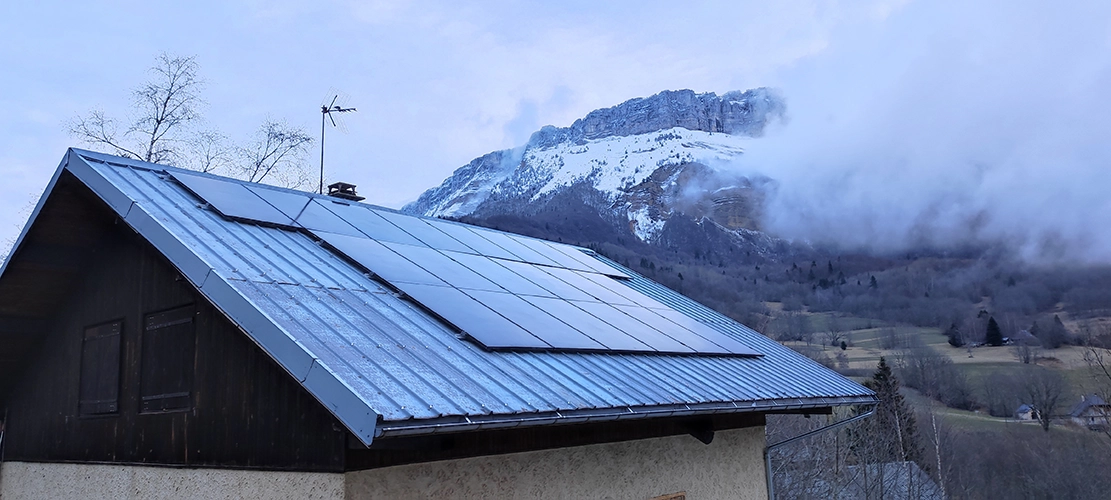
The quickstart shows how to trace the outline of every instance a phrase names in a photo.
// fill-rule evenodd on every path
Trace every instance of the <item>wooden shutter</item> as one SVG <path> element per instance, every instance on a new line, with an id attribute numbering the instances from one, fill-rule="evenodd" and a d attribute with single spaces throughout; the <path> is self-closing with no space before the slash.
<path id="1" fill-rule="evenodd" d="M 194 306 L 183 307 L 149 315 L 145 317 L 141 348 L 140 411 L 146 413 L 186 410 L 192 407 L 192 394 L 195 342 Z"/>
<path id="2" fill-rule="evenodd" d="M 113 322 L 86 328 L 83 335 L 79 389 L 79 415 L 97 415 L 118 413 L 119 385 L 122 321 Z"/>

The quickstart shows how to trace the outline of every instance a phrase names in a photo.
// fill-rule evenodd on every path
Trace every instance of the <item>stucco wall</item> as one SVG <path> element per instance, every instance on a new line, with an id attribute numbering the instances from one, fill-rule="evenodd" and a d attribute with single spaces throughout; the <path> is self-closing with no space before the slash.
<path id="1" fill-rule="evenodd" d="M 40 499 L 157 499 L 162 498 L 229 499 L 287 498 L 294 499 L 342 499 L 344 492 L 344 474 L 248 471 L 221 469 L 192 469 L 111 465 L 4 462 L 0 471 L 0 498 L 5 500 Z"/>
<path id="2" fill-rule="evenodd" d="M 717 499 L 767 499 L 762 451 L 765 439 L 763 426 L 718 432 L 708 446 L 689 436 L 682 436 L 542 451 L 401 466 L 347 473 L 346 494 L 348 499 L 394 498 L 504 498 L 645 499 L 684 491 L 688 500 Z"/>

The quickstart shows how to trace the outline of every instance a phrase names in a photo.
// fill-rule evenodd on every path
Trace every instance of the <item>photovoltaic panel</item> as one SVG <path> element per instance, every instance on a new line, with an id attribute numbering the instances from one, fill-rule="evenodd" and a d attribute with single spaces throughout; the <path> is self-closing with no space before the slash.
<path id="1" fill-rule="evenodd" d="M 656 309 L 650 311 L 659 315 L 712 342 L 722 347 L 730 353 L 740 355 L 757 356 L 760 354 L 718 330 L 708 326 L 680 312 L 673 309 Z"/>
<path id="2" fill-rule="evenodd" d="M 528 296 L 521 297 L 540 309 L 549 313 L 609 349 L 619 351 L 656 351 L 650 347 L 632 336 L 593 316 L 584 310 L 565 300 L 555 298 Z"/>
<path id="3" fill-rule="evenodd" d="M 672 309 L 666 305 L 611 278 L 592 273 L 574 272 L 583 279 L 592 282 L 598 286 L 626 299 L 623 301 L 615 301 L 615 303 L 626 303 L 654 309 Z"/>
<path id="4" fill-rule="evenodd" d="M 447 256 L 486 278 L 508 292 L 525 296 L 534 296 L 555 297 L 552 293 L 512 271 L 499 263 L 497 259 L 492 259 L 484 256 L 457 252 L 444 252 Z"/>
<path id="5" fill-rule="evenodd" d="M 555 249 L 551 246 L 540 240 L 517 236 L 510 236 L 510 238 L 540 255 L 555 263 L 560 267 L 577 270 L 588 271 L 592 270 L 580 262 Z"/>
<path id="6" fill-rule="evenodd" d="M 425 221 L 430 225 L 453 237 L 473 250 L 480 255 L 510 260 L 520 260 L 520 258 L 481 236 L 475 231 L 466 226 L 459 224 L 431 219 Z"/>
<path id="7" fill-rule="evenodd" d="M 533 250 L 506 234 L 494 231 L 476 228 L 475 232 L 516 256 L 519 261 L 540 264 L 550 266 L 558 266 L 558 263 Z"/>
<path id="8" fill-rule="evenodd" d="M 387 242 L 381 244 L 394 251 L 454 287 L 484 290 L 502 290 L 496 284 L 448 257 L 437 250 L 425 247 L 420 247 Z"/>
<path id="9" fill-rule="evenodd" d="M 580 350 L 599 350 L 608 348 L 579 331 L 520 297 L 508 293 L 477 290 L 464 290 L 464 292 L 484 305 L 500 314 L 554 348 Z M 485 332 L 475 331 L 469 333 L 484 344 L 488 344 L 484 338 Z"/>
<path id="10" fill-rule="evenodd" d="M 350 236 L 365 237 L 357 228 L 326 208 L 320 200 L 314 199 L 305 207 L 296 220 L 298 224 L 314 232 L 319 231 L 335 234 L 341 234 Z"/>
<path id="11" fill-rule="evenodd" d="M 307 204 L 311 201 L 311 197 L 299 193 L 281 190 L 264 188 L 264 187 L 252 185 L 246 185 L 247 189 L 262 198 L 280 211 L 292 220 L 296 219 L 304 209 Z"/>
<path id="12" fill-rule="evenodd" d="M 224 217 L 250 220 L 287 226 L 293 225 L 292 219 L 275 208 L 241 184 L 236 182 L 218 179 L 200 175 L 174 171 L 170 175 L 195 195 L 203 200 Z"/>
<path id="13" fill-rule="evenodd" d="M 534 349 L 551 348 L 552 346 L 541 340 L 511 321 L 475 300 L 458 289 L 447 287 L 406 283 L 399 286 L 403 292 L 473 338 L 486 347 L 491 349 L 504 348 Z"/>
<path id="14" fill-rule="evenodd" d="M 328 233 L 321 231 L 314 231 L 316 235 L 340 252 L 388 282 L 400 288 L 400 283 L 412 283 L 447 286 L 445 282 L 403 256 L 380 243 L 361 236 L 352 236 Z"/>
<path id="15" fill-rule="evenodd" d="M 594 297 L 546 272 L 544 267 L 522 262 L 510 261 L 503 261 L 498 263 L 546 290 L 554 296 L 570 300 L 596 301 Z"/>
<path id="16" fill-rule="evenodd" d="M 554 249 L 578 261 L 587 268 L 585 270 L 613 277 L 624 278 L 629 278 L 628 275 L 602 262 L 573 246 L 547 241 L 542 241 Z"/>
<path id="17" fill-rule="evenodd" d="M 611 305 L 598 302 L 586 302 L 574 301 L 573 304 L 621 331 L 627 332 L 657 352 L 672 353 L 695 353 L 696 351 L 640 321 L 633 316 L 622 311 Z"/>
<path id="18" fill-rule="evenodd" d="M 383 218 L 372 210 L 362 205 L 330 200 L 322 201 L 318 199 L 316 202 L 321 204 L 342 219 L 356 228 L 366 236 L 384 242 L 390 242 L 421 246 L 426 246 L 414 237 Z"/>
<path id="19" fill-rule="evenodd" d="M 726 354 L 730 353 L 727 349 L 700 336 L 668 320 L 649 309 L 637 306 L 627 306 L 615 305 L 614 307 L 635 318 L 674 340 L 683 344 L 698 353 Z"/>
<path id="20" fill-rule="evenodd" d="M 552 275 L 571 286 L 587 294 L 597 301 L 617 305 L 636 305 L 633 301 L 608 289 L 601 286 L 594 282 L 583 277 L 585 273 L 559 268 L 541 267 L 540 269 L 547 273 Z M 601 275 L 599 279 L 612 279 Z"/>
<path id="21" fill-rule="evenodd" d="M 370 209 L 370 210 L 430 247 L 441 250 L 461 252 L 475 253 L 475 250 L 429 224 L 421 218 L 399 214 L 383 210 Z"/>

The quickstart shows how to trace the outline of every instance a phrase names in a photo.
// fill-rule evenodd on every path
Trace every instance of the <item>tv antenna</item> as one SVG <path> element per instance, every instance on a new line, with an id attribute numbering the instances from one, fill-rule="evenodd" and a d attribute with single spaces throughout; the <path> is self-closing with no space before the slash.
<path id="1" fill-rule="evenodd" d="M 334 126 L 342 131 L 346 130 L 342 120 L 338 124 L 333 116 L 333 113 L 340 113 L 357 112 L 356 108 L 352 107 L 348 108 L 342 107 L 346 100 L 346 95 L 339 105 L 336 101 L 340 99 L 340 94 L 336 93 L 330 103 L 326 105 L 321 105 L 322 120 L 321 139 L 320 180 L 318 190 L 319 194 L 323 194 L 324 180 L 324 158 L 325 134 L 326 124 L 329 119 Z"/>

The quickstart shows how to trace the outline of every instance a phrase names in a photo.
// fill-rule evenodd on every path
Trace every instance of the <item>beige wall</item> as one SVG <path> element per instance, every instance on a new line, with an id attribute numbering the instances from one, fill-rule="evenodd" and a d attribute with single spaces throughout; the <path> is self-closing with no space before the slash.
<path id="1" fill-rule="evenodd" d="M 688 500 L 717 499 L 767 499 L 763 460 L 764 427 L 717 432 L 711 445 L 704 445 L 690 435 L 419 464 L 340 474 L 275 472 L 83 464 L 52 464 L 5 462 L 0 469 L 0 499 L 13 500 L 29 498 L 96 499 L 195 498 L 202 499 L 260 498 L 329 499 L 414 498 L 512 498 L 645 499 L 684 491 Z"/>
<path id="2" fill-rule="evenodd" d="M 192 469 L 111 465 L 4 462 L 0 471 L 0 498 L 5 500 L 40 499 L 148 499 L 171 498 L 209 499 L 270 498 L 313 499 L 342 499 L 344 489 L 344 474 L 272 472 L 219 469 Z"/>
<path id="3" fill-rule="evenodd" d="M 743 429 L 717 432 L 711 444 L 706 446 L 691 436 L 673 437 L 410 465 L 348 473 L 346 487 L 347 499 L 396 498 L 507 498 L 644 499 L 685 491 L 687 500 L 720 499 L 767 499 L 767 493 L 762 452 L 765 438 L 763 426 Z"/>

